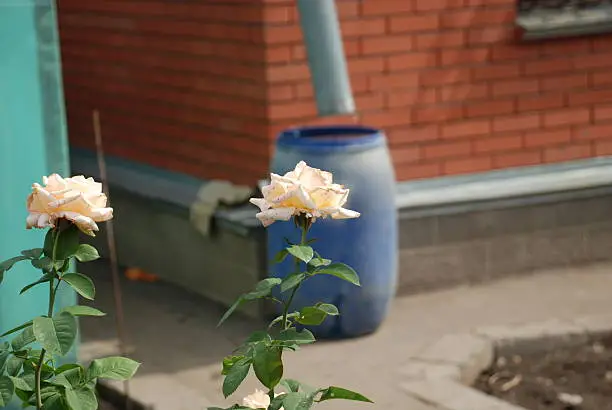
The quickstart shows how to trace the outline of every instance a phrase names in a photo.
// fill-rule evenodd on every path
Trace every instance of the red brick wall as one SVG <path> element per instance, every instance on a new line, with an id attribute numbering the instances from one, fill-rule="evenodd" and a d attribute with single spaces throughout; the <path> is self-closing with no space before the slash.
<path id="1" fill-rule="evenodd" d="M 552 162 L 612 154 L 612 36 L 565 39 L 527 44 L 517 41 L 514 34 L 515 0 L 337 0 L 360 123 L 381 127 L 387 132 L 399 180 L 406 180 Z M 349 118 L 318 119 L 294 0 L 173 1 L 169 0 L 61 0 L 60 20 L 71 143 L 91 147 L 90 109 L 100 106 L 110 153 L 207 178 L 223 178 L 251 184 L 266 173 L 272 139 L 279 130 L 290 125 L 354 121 Z"/>

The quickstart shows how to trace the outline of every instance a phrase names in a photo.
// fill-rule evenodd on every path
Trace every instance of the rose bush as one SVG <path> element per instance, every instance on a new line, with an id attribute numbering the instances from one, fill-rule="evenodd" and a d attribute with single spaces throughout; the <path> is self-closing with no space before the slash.
<path id="1" fill-rule="evenodd" d="M 305 162 L 301 160 L 294 169 L 283 176 L 271 173 L 271 183 L 262 188 L 263 198 L 252 198 L 250 202 L 259 207 L 261 211 L 255 215 L 264 226 L 268 226 L 278 220 L 287 221 L 294 215 L 304 214 L 314 222 L 317 218 L 330 217 L 336 219 L 356 218 L 360 216 L 359 212 L 343 208 L 348 198 L 349 190 L 342 185 L 333 183 L 333 177 L 331 173 L 308 166 Z"/>
<path id="2" fill-rule="evenodd" d="M 54 228 L 58 219 L 64 218 L 72 222 L 83 232 L 91 236 L 98 230 L 97 222 L 103 222 L 111 219 L 113 215 L 113 209 L 107 206 L 107 197 L 102 191 L 102 185 L 91 178 L 86 178 L 81 175 L 65 179 L 57 174 L 53 174 L 48 177 L 43 177 L 43 186 L 37 183 L 33 184 L 31 193 L 27 199 L 27 209 L 29 213 L 26 222 L 27 228 Z"/>

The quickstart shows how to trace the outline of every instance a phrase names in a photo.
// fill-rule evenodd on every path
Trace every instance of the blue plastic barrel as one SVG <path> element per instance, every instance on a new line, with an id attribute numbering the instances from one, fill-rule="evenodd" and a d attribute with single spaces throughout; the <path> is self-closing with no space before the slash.
<path id="1" fill-rule="evenodd" d="M 339 126 L 335 127 L 311 127 L 292 129 L 282 132 L 277 140 L 275 153 L 271 166 L 272 173 L 283 174 L 292 170 L 299 161 L 304 160 L 309 166 L 333 172 L 334 182 L 347 186 L 351 191 L 345 207 L 362 213 L 360 218 L 345 220 L 318 219 L 309 232 L 309 237 L 318 239 L 312 245 L 323 257 L 348 264 L 356 270 L 360 277 L 362 286 L 358 287 L 332 276 L 323 275 L 307 280 L 300 289 L 294 300 L 295 309 L 320 302 L 333 303 L 340 309 L 340 316 L 327 318 L 323 324 L 311 329 L 319 338 L 348 338 L 372 333 L 380 326 L 387 314 L 397 286 L 398 256 L 397 213 L 395 205 L 395 176 L 384 133 L 376 129 L 359 126 Z M 295 244 L 299 242 L 300 232 L 292 222 L 276 222 L 268 228 L 268 256 L 271 261 L 276 253 L 286 246 L 285 237 Z M 288 257 L 281 265 L 270 265 L 270 275 L 283 278 L 292 271 L 293 263 Z"/>

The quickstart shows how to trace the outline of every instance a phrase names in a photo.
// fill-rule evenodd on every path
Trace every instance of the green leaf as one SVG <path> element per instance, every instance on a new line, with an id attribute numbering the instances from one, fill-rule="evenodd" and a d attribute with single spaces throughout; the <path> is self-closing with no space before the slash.
<path id="1" fill-rule="evenodd" d="M 245 294 L 243 297 L 246 300 L 252 300 L 270 295 L 273 288 L 281 283 L 283 281 L 279 278 L 267 278 L 262 280 L 256 285 L 255 290 Z"/>
<path id="2" fill-rule="evenodd" d="M 11 345 L 14 351 L 19 351 L 21 350 L 30 344 L 36 341 L 33 330 L 31 321 L 28 326 L 24 327 L 23 331 L 11 341 Z"/>
<path id="3" fill-rule="evenodd" d="M 55 369 L 55 374 L 61 374 L 70 370 L 76 369 L 80 369 L 83 373 L 84 370 L 82 366 L 78 364 L 65 364 Z"/>
<path id="4" fill-rule="evenodd" d="M 345 264 L 341 263 L 334 263 L 330 265 L 322 268 L 320 268 L 315 270 L 314 274 L 325 274 L 335 276 L 346 281 L 358 286 L 360 286 L 359 278 L 356 272 L 352 268 Z"/>
<path id="5" fill-rule="evenodd" d="M 21 370 L 22 367 L 25 360 L 22 358 L 15 356 L 10 356 L 6 362 L 5 367 L 5 371 L 7 375 L 12 376 L 17 376 Z"/>
<path id="6" fill-rule="evenodd" d="M 325 319 L 329 315 L 334 315 L 334 316 L 339 314 L 338 310 L 335 305 L 320 303 L 314 306 L 305 307 L 301 309 L 300 314 L 296 320 L 299 323 L 303 325 L 320 325 Z"/>
<path id="7" fill-rule="evenodd" d="M 283 372 L 282 353 L 282 349 L 276 346 L 267 345 L 264 343 L 260 343 L 255 348 L 253 355 L 253 367 L 256 375 L 260 382 L 269 389 L 274 388 L 279 383 L 282 378 Z"/>
<path id="8" fill-rule="evenodd" d="M 17 256 L 4 261 L 0 263 L 0 272 L 4 272 L 9 270 L 13 267 L 15 263 L 25 260 L 29 259 L 28 257 L 21 255 L 22 256 Z"/>
<path id="9" fill-rule="evenodd" d="M 33 327 L 34 335 L 43 348 L 52 353 L 63 356 L 67 354 L 71 348 L 76 336 L 77 330 L 77 323 L 75 317 L 67 312 L 62 312 L 52 318 L 42 317 L 35 318 L 33 322 Z"/>
<path id="10" fill-rule="evenodd" d="M 43 271 L 48 272 L 52 271 L 53 267 L 53 262 L 51 258 L 46 256 L 40 259 L 35 259 L 31 260 L 31 262 L 32 266 Z"/>
<path id="11" fill-rule="evenodd" d="M 4 333 L 0 335 L 0 337 L 4 337 L 11 334 L 30 326 L 32 326 L 32 321 L 29 321 L 25 323 L 10 330 L 9 330 Z"/>
<path id="12" fill-rule="evenodd" d="M 67 273 L 60 278 L 67 283 L 79 294 L 83 297 L 92 301 L 95 297 L 95 287 L 93 281 L 88 277 L 82 274 L 78 273 Z"/>
<path id="13" fill-rule="evenodd" d="M 14 387 L 13 383 L 9 377 L 4 376 L 0 376 L 0 408 L 4 408 L 8 405 L 12 398 L 14 393 Z"/>
<path id="14" fill-rule="evenodd" d="M 218 327 L 225 322 L 238 307 L 246 301 L 241 297 L 237 300 L 236 300 L 224 314 L 219 321 L 217 325 L 217 327 Z"/>
<path id="15" fill-rule="evenodd" d="M 243 361 L 246 359 L 244 355 L 230 355 L 223 358 L 223 364 L 222 375 L 227 375 L 235 364 L 239 362 Z"/>
<path id="16" fill-rule="evenodd" d="M 300 382 L 292 379 L 283 379 L 280 383 L 280 385 L 284 387 L 290 392 L 298 392 L 300 388 L 301 384 Z"/>
<path id="17" fill-rule="evenodd" d="M 9 377 L 13 384 L 15 389 L 19 389 L 25 391 L 32 391 L 33 389 L 29 386 L 27 382 L 21 378 L 9 376 Z"/>
<path id="18" fill-rule="evenodd" d="M 314 255 L 314 251 L 310 246 L 300 245 L 294 245 L 286 249 L 289 253 L 298 259 L 306 263 L 310 262 Z"/>
<path id="19" fill-rule="evenodd" d="M 283 262 L 286 257 L 287 257 L 289 253 L 288 253 L 287 249 L 283 249 L 276 254 L 273 260 L 273 263 L 279 263 Z"/>
<path id="20" fill-rule="evenodd" d="M 57 239 L 56 251 L 55 260 L 65 260 L 75 255 L 79 247 L 79 230 L 73 223 L 69 227 L 59 232 Z M 53 257 L 52 252 L 52 246 L 51 248 L 51 254 L 46 256 Z M 45 246 L 45 254 L 47 250 Z"/>
<path id="21" fill-rule="evenodd" d="M 306 279 L 307 274 L 303 272 L 293 273 L 284 278 L 280 285 L 280 289 L 283 293 L 299 285 L 302 281 Z"/>
<path id="22" fill-rule="evenodd" d="M 314 395 L 303 392 L 290 392 L 285 395 L 281 396 L 284 410 L 307 410 L 311 409 L 314 403 Z"/>
<path id="23" fill-rule="evenodd" d="M 305 329 L 298 331 L 294 328 L 290 328 L 280 332 L 278 339 L 283 345 L 290 344 L 295 344 L 299 345 L 304 344 L 310 344 L 315 342 L 314 335 L 309 330 Z"/>
<path id="24" fill-rule="evenodd" d="M 30 259 L 38 259 L 42 256 L 43 252 L 43 248 L 35 248 L 33 249 L 25 250 L 21 252 L 22 255 Z"/>
<path id="25" fill-rule="evenodd" d="M 120 357 L 110 357 L 106 358 L 93 360 L 88 369 L 87 376 L 88 381 L 97 378 L 103 378 L 124 381 L 132 378 L 141 364 L 128 358 Z"/>
<path id="26" fill-rule="evenodd" d="M 40 284 L 50 282 L 52 278 L 54 278 L 55 274 L 50 272 L 48 272 L 43 275 L 40 279 L 28 285 L 21 289 L 20 294 L 19 292 L 20 295 L 24 293 L 30 289 Z"/>
<path id="27" fill-rule="evenodd" d="M 222 391 L 225 398 L 234 393 L 246 377 L 249 371 L 250 367 L 250 361 L 247 359 L 242 359 L 234 364 L 226 376 L 223 382 Z"/>
<path id="28" fill-rule="evenodd" d="M 330 265 L 332 261 L 329 259 L 327 259 L 319 257 L 314 257 L 308 264 L 314 267 L 326 266 Z"/>
<path id="29" fill-rule="evenodd" d="M 49 390 L 45 391 L 43 402 L 43 410 L 76 410 L 78 409 L 72 409 L 68 404 L 66 399 L 60 390 L 55 386 L 53 391 Z"/>
<path id="30" fill-rule="evenodd" d="M 318 401 L 324 401 L 334 399 L 342 399 L 356 401 L 366 402 L 373 403 L 370 399 L 360 394 L 343 388 L 332 386 L 322 391 L 322 394 Z"/>
<path id="31" fill-rule="evenodd" d="M 95 393 L 91 390 L 84 388 L 78 388 L 76 389 L 66 389 L 66 400 L 71 409 L 76 410 L 97 410 L 98 406 L 98 402 Z"/>
<path id="32" fill-rule="evenodd" d="M 74 255 L 79 262 L 88 262 L 96 260 L 100 258 L 98 251 L 92 246 L 88 244 L 80 244 L 77 249 Z"/>
<path id="33" fill-rule="evenodd" d="M 59 312 L 67 312 L 76 317 L 81 316 L 90 316 L 99 317 L 106 316 L 106 313 L 92 307 L 88 306 L 80 305 L 72 306 L 65 307 Z"/>

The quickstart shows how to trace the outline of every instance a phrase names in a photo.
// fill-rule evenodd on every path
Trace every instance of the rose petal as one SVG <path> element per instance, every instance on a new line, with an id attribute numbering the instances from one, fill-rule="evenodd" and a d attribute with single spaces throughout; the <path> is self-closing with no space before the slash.
<path id="1" fill-rule="evenodd" d="M 263 198 L 250 198 L 249 202 L 253 204 L 254 205 L 258 206 L 261 211 L 264 211 L 270 208 L 270 204 Z"/>
<path id="2" fill-rule="evenodd" d="M 295 208 L 273 208 L 256 214 L 257 219 L 261 221 L 264 226 L 268 226 L 277 220 L 288 221 L 294 214 L 296 210 Z"/>
<path id="3" fill-rule="evenodd" d="M 66 211 L 64 212 L 60 212 L 56 215 L 61 218 L 65 218 L 72 222 L 84 233 L 90 236 L 94 236 L 94 231 L 98 231 L 99 229 L 95 221 L 88 217 L 75 212 Z"/>
<path id="4" fill-rule="evenodd" d="M 359 212 L 343 208 L 339 208 L 336 212 L 331 214 L 332 219 L 349 219 L 356 218 L 360 217 L 361 214 Z"/>

